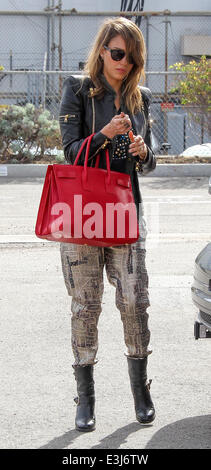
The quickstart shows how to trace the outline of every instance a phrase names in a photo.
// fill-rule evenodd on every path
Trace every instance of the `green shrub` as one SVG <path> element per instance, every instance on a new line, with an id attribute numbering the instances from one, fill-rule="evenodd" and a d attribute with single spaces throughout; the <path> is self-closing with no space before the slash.
<path id="1" fill-rule="evenodd" d="M 9 161 L 13 158 L 19 162 L 30 162 L 34 160 L 39 160 L 45 155 L 49 155 L 52 149 L 62 149 L 62 144 L 58 120 L 51 119 L 50 112 L 41 108 L 43 107 L 37 108 L 32 104 L 29 103 L 25 106 L 19 106 L 13 105 L 0 110 L 0 160 Z"/>
<path id="2" fill-rule="evenodd" d="M 183 78 L 180 77 L 175 80 L 176 86 L 170 91 L 180 93 L 181 103 L 187 111 L 192 121 L 203 126 L 211 136 L 211 61 L 203 55 L 199 61 L 192 60 L 185 65 L 184 62 L 172 64 L 168 69 L 174 69 L 177 71 L 186 73 Z"/>
<path id="3" fill-rule="evenodd" d="M 56 154 L 55 159 L 57 163 L 61 163 L 65 162 L 64 152 L 61 150 L 60 149 L 57 153 L 57 156 Z"/>

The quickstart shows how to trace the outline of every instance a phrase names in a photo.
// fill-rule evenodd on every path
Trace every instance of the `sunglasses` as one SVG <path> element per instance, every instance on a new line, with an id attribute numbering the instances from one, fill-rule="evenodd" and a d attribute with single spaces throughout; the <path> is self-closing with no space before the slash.
<path id="1" fill-rule="evenodd" d="M 119 61 L 123 59 L 125 57 L 126 53 L 124 50 L 120 49 L 112 49 L 107 46 L 104 45 L 104 48 L 110 52 L 111 56 L 111 58 L 115 61 Z M 130 53 L 128 60 L 130 65 L 131 64 L 135 64 L 134 60 L 131 54 Z"/>

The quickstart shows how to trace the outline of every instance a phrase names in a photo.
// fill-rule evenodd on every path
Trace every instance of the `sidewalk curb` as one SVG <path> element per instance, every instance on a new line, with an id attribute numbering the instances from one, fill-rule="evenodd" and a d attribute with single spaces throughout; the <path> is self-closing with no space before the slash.
<path id="1" fill-rule="evenodd" d="M 195 177 L 200 176 L 202 177 L 211 176 L 211 164 L 203 163 L 197 164 L 157 164 L 156 169 L 143 176 L 148 177 Z M 3 177 L 14 178 L 23 178 L 27 177 L 36 178 L 44 178 L 47 170 L 48 164 L 2 164 L 0 167 L 0 182 Z M 140 173 L 138 177 L 143 177 Z"/>

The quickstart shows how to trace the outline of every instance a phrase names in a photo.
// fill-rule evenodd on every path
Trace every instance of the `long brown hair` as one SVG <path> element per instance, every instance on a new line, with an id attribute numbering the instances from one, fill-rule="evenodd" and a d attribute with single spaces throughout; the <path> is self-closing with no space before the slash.
<path id="1" fill-rule="evenodd" d="M 145 80 L 144 66 L 146 55 L 145 41 L 142 33 L 136 25 L 129 19 L 123 17 L 119 17 L 114 19 L 108 19 L 104 21 L 100 28 L 94 43 L 89 53 L 84 70 L 85 76 L 89 76 L 95 85 L 93 95 L 100 97 L 104 92 L 105 88 L 101 80 L 100 76 L 103 71 L 103 62 L 100 53 L 104 45 L 108 45 L 111 39 L 120 34 L 125 41 L 127 49 L 127 55 L 131 54 L 133 56 L 134 64 L 130 72 L 124 81 L 124 87 L 122 87 L 122 94 L 125 100 L 125 103 L 129 111 L 133 113 L 139 110 L 143 103 L 142 100 L 141 92 L 138 86 L 140 80 L 143 84 Z"/>

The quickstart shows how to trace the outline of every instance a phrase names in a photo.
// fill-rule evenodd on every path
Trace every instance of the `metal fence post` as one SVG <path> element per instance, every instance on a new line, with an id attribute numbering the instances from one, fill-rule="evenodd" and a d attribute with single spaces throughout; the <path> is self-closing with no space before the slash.
<path id="1" fill-rule="evenodd" d="M 46 80 L 47 76 L 46 72 L 47 60 L 47 52 L 45 52 L 43 68 L 43 80 L 42 97 L 42 103 L 43 109 L 45 109 L 46 95 Z"/>

